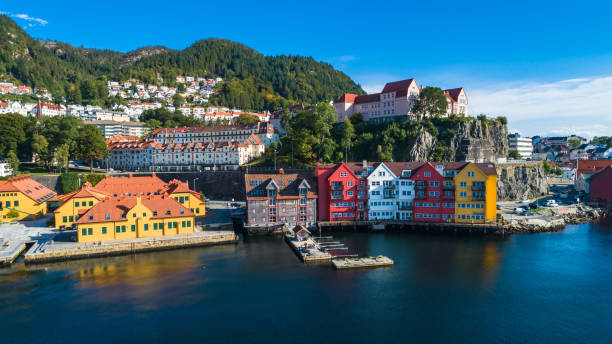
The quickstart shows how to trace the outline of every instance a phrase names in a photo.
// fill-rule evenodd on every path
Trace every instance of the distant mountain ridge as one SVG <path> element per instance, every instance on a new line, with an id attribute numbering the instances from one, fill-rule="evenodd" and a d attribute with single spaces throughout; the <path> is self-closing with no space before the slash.
<path id="1" fill-rule="evenodd" d="M 88 84 L 85 90 L 79 89 L 83 102 L 94 101 L 96 92 L 89 92 L 89 83 L 98 83 L 98 98 L 103 92 L 100 85 L 107 80 L 124 80 L 135 78 L 146 83 L 163 84 L 174 84 L 176 75 L 190 75 L 202 77 L 221 76 L 224 80 L 212 101 L 228 106 L 254 110 L 272 110 L 292 102 L 312 103 L 332 100 L 344 93 L 365 94 L 360 86 L 343 73 L 333 68 L 330 64 L 316 61 L 311 57 L 293 56 L 266 56 L 240 43 L 215 38 L 200 40 L 184 50 L 174 50 L 161 46 L 143 47 L 127 53 L 105 50 L 75 47 L 65 43 L 53 41 L 40 41 L 31 37 L 10 18 L 0 14 L 0 80 L 14 81 L 33 87 L 46 88 L 55 96 L 74 97 L 75 89 L 82 88 L 82 84 Z"/>

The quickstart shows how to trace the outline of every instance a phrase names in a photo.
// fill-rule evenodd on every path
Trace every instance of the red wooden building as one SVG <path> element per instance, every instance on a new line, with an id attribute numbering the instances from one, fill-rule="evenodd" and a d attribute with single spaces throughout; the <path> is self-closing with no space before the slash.
<path id="1" fill-rule="evenodd" d="M 605 207 L 612 207 L 612 164 L 598 173 L 595 174 L 590 177 L 590 202 L 596 203 L 600 206 Z"/>
<path id="2" fill-rule="evenodd" d="M 362 221 L 367 220 L 367 181 L 360 170 L 364 168 L 352 162 L 350 166 L 344 163 L 330 165 L 317 165 L 315 172 L 315 176 L 318 182 L 318 190 L 319 200 L 318 205 L 319 221 Z"/>
<path id="3" fill-rule="evenodd" d="M 454 222 L 454 193 L 445 187 L 445 180 L 452 180 L 451 174 L 445 178 L 444 173 L 447 171 L 442 163 L 433 163 L 427 162 L 420 167 L 412 174 L 411 179 L 415 181 L 415 197 L 413 203 L 413 222 Z"/>

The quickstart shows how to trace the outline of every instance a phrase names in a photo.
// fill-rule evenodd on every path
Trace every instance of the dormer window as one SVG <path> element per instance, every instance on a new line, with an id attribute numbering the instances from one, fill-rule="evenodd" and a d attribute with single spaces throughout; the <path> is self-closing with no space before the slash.
<path id="1" fill-rule="evenodd" d="M 89 215 L 89 220 L 93 220 L 93 215 Z"/>
<path id="2" fill-rule="evenodd" d="M 110 219 L 110 214 L 106 214 L 105 217 L 106 219 Z"/>
<path id="3" fill-rule="evenodd" d="M 124 219 L 126 218 L 126 213 L 122 213 L 121 218 L 125 218 Z"/>
<path id="4" fill-rule="evenodd" d="M 153 211 L 153 216 L 157 216 L 158 215 L 157 211 Z"/>

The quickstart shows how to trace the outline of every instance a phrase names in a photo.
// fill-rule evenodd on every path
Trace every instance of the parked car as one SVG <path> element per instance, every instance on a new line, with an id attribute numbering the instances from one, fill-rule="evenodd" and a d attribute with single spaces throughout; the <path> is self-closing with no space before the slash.
<path id="1" fill-rule="evenodd" d="M 545 204 L 546 207 L 558 207 L 558 205 L 555 200 L 548 200 Z"/>
<path id="2" fill-rule="evenodd" d="M 535 213 L 530 211 L 526 211 L 522 214 L 525 216 L 530 216 L 535 215 Z"/>
<path id="3" fill-rule="evenodd" d="M 523 213 L 526 210 L 522 209 L 524 208 L 518 207 L 514 209 L 514 213 L 519 215 Z"/>
<path id="4" fill-rule="evenodd" d="M 527 199 L 523 199 L 519 202 L 522 204 L 525 204 L 531 202 Z"/>

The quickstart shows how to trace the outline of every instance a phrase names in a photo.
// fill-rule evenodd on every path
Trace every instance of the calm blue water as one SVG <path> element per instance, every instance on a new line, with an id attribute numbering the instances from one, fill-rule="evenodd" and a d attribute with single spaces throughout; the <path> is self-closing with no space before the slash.
<path id="1" fill-rule="evenodd" d="M 612 339 L 612 229 L 608 226 L 569 226 L 563 233 L 516 235 L 504 238 L 425 236 L 405 234 L 344 234 L 335 236 L 362 254 L 386 254 L 396 260 L 393 268 L 337 272 L 327 265 L 302 265 L 282 239 L 257 238 L 235 245 L 192 249 L 28 267 L 21 265 L 0 271 L 0 343 L 136 342 L 277 343 L 367 343 L 388 342 L 543 343 L 610 343 Z"/>

